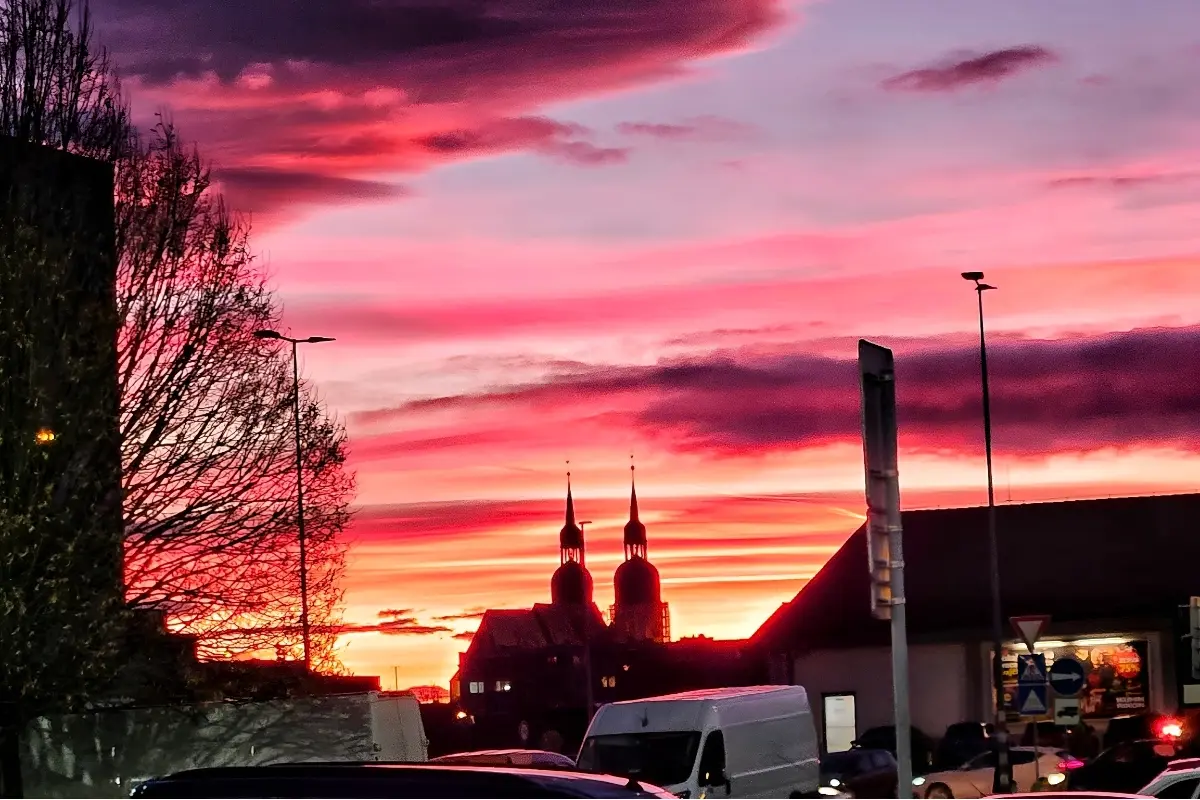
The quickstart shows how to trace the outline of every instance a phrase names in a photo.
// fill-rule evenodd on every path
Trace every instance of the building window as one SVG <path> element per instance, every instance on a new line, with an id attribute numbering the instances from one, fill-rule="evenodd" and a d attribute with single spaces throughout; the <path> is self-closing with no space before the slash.
<path id="1" fill-rule="evenodd" d="M 508 692 L 512 690 L 512 685 L 510 681 L 501 680 L 495 682 L 495 691 L 500 692 Z"/>
<path id="2" fill-rule="evenodd" d="M 605 688 L 615 688 L 616 682 L 615 676 L 604 676 L 601 681 L 602 687 Z"/>
<path id="3" fill-rule="evenodd" d="M 474 694 L 482 694 L 484 691 L 484 682 L 480 681 L 471 681 L 469 684 L 469 693 Z"/>

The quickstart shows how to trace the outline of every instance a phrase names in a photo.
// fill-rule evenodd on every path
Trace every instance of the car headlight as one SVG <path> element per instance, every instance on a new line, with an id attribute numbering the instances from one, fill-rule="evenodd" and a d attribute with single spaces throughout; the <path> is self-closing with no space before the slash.
<path id="1" fill-rule="evenodd" d="M 921 776 L 913 778 L 912 782 L 913 786 L 922 786 L 926 781 L 925 777 Z"/>
<path id="2" fill-rule="evenodd" d="M 827 796 L 836 797 L 841 794 L 835 789 L 829 786 L 821 786 L 818 788 L 818 792 L 820 795 Z"/>
<path id="3" fill-rule="evenodd" d="M 841 785 L 841 781 L 837 778 L 831 778 L 828 782 L 829 787 L 837 787 Z"/>
<path id="4" fill-rule="evenodd" d="M 1066 775 L 1060 772 L 1046 774 L 1046 780 L 1049 785 L 1054 786 L 1061 784 L 1066 780 Z"/>

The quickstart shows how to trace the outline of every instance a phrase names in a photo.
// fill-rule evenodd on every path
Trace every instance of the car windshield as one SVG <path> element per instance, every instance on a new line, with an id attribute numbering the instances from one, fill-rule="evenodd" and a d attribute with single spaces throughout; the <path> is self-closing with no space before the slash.
<path id="1" fill-rule="evenodd" d="M 862 751 L 848 751 L 831 753 L 820 759 L 820 773 L 828 775 L 847 775 L 855 773 L 859 770 L 859 760 L 862 755 Z"/>
<path id="2" fill-rule="evenodd" d="M 700 739 L 699 732 L 646 732 L 648 733 L 603 735 L 587 738 L 581 750 L 577 765 L 582 770 L 643 780 L 662 786 L 685 782 L 690 778 L 695 762 Z"/>

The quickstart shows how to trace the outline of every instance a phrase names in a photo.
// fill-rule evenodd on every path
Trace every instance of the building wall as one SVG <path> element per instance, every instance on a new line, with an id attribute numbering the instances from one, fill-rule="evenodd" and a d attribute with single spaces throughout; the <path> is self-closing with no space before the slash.
<path id="1" fill-rule="evenodd" d="M 941 736 L 950 723 L 992 719 L 991 646 L 986 643 L 910 644 L 910 711 L 913 725 L 935 738 Z M 893 707 L 890 647 L 813 651 L 794 660 L 791 679 L 808 690 L 819 734 L 824 736 L 822 694 L 855 693 L 856 732 L 893 723 Z M 1127 630 L 1117 634 L 1110 628 L 1081 633 L 1069 640 L 1093 637 L 1119 637 L 1147 641 L 1149 711 L 1174 714 L 1180 703 L 1175 665 L 1176 655 L 1168 634 L 1150 630 Z M 1103 732 L 1107 722 L 1093 719 L 1088 722 L 1099 732 Z M 1027 723 L 1023 720 L 1014 724 L 1013 730 L 1019 733 Z M 1009 641 L 1008 647 L 1023 649 L 1023 645 Z"/>
<path id="2" fill-rule="evenodd" d="M 854 692 L 857 730 L 859 734 L 872 727 L 893 724 L 893 698 L 890 648 L 879 648 L 816 651 L 797 658 L 793 666 L 793 681 L 807 689 L 813 706 L 818 731 L 823 731 L 823 711 L 822 694 Z M 934 737 L 940 736 L 948 725 L 971 718 L 967 646 L 959 644 L 918 645 L 910 646 L 909 672 L 910 711 L 913 725 Z"/>

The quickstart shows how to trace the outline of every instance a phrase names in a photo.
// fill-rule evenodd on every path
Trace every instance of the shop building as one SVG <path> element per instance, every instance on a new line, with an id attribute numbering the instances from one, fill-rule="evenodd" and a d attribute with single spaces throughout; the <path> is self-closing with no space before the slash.
<path id="1" fill-rule="evenodd" d="M 1191 595 L 1200 595 L 1199 494 L 1004 505 L 997 509 L 1002 606 L 1005 623 L 1005 692 L 1011 720 L 1020 726 L 1038 716 L 1020 716 L 1015 708 L 1016 654 L 1027 652 L 1008 623 L 1009 616 L 1049 615 L 1051 619 L 1038 644 L 1048 663 L 1067 654 L 1083 662 L 1087 677 L 1079 699 L 1082 719 L 1100 732 L 1113 715 L 1144 711 L 1173 712 L 1200 705 L 1200 682 L 1192 678 L 1187 604 Z M 913 724 L 932 737 L 940 736 L 951 723 L 992 719 L 992 630 L 986 507 L 905 512 L 903 516 L 910 657 L 910 701 Z M 804 684 L 812 697 L 824 746 L 838 748 L 868 728 L 893 722 L 889 624 L 870 616 L 865 529 L 859 528 L 794 599 L 782 605 L 750 639 L 772 681 Z"/>

